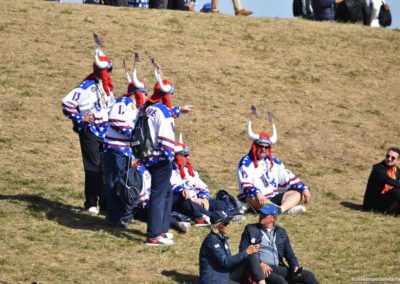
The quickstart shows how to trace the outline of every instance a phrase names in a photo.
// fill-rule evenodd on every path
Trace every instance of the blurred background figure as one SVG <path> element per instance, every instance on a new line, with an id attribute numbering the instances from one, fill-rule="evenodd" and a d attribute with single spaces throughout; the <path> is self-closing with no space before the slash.
<path id="1" fill-rule="evenodd" d="M 252 14 L 254 12 L 247 10 L 244 9 L 242 4 L 241 4 L 240 0 L 232 0 L 233 6 L 235 11 L 235 15 L 238 16 L 248 16 Z M 214 13 L 219 13 L 218 6 L 218 0 L 213 0 L 211 1 L 212 11 Z"/>

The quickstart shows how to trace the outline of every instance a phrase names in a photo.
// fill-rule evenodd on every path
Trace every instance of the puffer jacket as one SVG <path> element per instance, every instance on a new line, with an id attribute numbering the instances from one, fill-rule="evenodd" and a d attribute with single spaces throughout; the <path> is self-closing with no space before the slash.
<path id="1" fill-rule="evenodd" d="M 335 18 L 335 0 L 312 0 L 312 6 L 314 14 L 314 19 L 320 21 L 333 21 Z"/>

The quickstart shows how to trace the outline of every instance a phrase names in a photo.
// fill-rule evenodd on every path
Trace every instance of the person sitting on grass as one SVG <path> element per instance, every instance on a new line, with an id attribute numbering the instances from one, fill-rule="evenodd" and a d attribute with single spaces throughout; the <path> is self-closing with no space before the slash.
<path id="1" fill-rule="evenodd" d="M 400 159 L 400 148 L 392 147 L 387 150 L 385 159 L 379 163 L 374 165 L 369 177 L 363 203 L 363 210 L 368 211 L 372 210 L 380 212 L 400 215 L 400 171 L 398 166 Z"/>
<path id="2" fill-rule="evenodd" d="M 272 145 L 276 143 L 277 139 L 276 126 L 272 124 L 273 128 L 272 137 L 267 133 L 262 133 L 256 134 L 252 132 L 251 121 L 248 124 L 248 135 L 253 141 L 250 151 L 240 160 L 237 171 L 239 184 L 239 192 L 238 199 L 243 202 L 246 202 L 256 210 L 269 203 L 276 204 L 281 212 L 286 212 L 289 214 L 300 214 L 306 211 L 305 207 L 301 205 L 297 206 L 302 200 L 305 203 L 309 202 L 311 195 L 308 186 L 289 170 L 285 166 L 280 160 L 272 155 Z M 272 113 L 269 119 L 272 122 Z"/>
<path id="3" fill-rule="evenodd" d="M 222 211 L 214 211 L 211 217 L 211 231 L 204 240 L 201 246 L 199 255 L 200 273 L 200 284 L 220 284 L 242 282 L 248 272 L 259 284 L 265 284 L 265 277 L 256 254 L 260 248 L 259 244 L 251 244 L 236 255 L 232 255 L 229 246 L 227 234 L 230 228 L 229 224 L 233 217 Z"/>
<path id="4" fill-rule="evenodd" d="M 302 283 L 311 284 L 317 284 L 318 282 L 313 273 L 300 267 L 298 260 L 294 253 L 286 230 L 276 224 L 278 217 L 279 211 L 277 206 L 273 204 L 268 204 L 259 209 L 259 219 L 258 223 L 247 225 L 242 235 L 239 247 L 239 251 L 244 252 L 252 244 L 259 244 L 260 248 L 258 252 L 258 259 L 268 284 Z M 289 266 L 285 265 L 284 259 L 288 262 Z"/>

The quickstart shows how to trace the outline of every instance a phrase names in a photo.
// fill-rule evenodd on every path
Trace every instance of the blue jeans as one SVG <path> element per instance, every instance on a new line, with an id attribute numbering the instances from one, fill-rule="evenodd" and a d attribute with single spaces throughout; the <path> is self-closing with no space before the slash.
<path id="1" fill-rule="evenodd" d="M 150 238 L 154 238 L 159 236 L 163 233 L 169 232 L 170 220 L 172 204 L 172 187 L 170 181 L 172 170 L 172 163 L 168 160 L 164 160 L 148 167 L 148 170 L 152 177 L 150 198 L 148 210 L 148 217 L 147 236 Z"/>
<path id="2" fill-rule="evenodd" d="M 124 175 L 126 173 L 129 160 L 129 158 L 120 152 L 113 150 L 109 150 L 108 152 L 104 153 L 105 167 L 106 190 L 107 194 L 107 216 L 109 220 L 113 222 L 128 221 L 132 220 L 132 211 L 130 207 L 123 204 L 120 198 L 116 192 L 116 184 Z"/>

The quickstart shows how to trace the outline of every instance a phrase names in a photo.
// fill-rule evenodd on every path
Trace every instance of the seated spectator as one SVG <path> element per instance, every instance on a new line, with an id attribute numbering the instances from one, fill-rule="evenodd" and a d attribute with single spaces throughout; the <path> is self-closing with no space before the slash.
<path id="1" fill-rule="evenodd" d="M 333 21 L 335 18 L 335 4 L 337 4 L 343 2 L 343 0 L 312 0 L 312 7 L 314 14 L 314 19 L 318 21 Z"/>
<path id="2" fill-rule="evenodd" d="M 238 167 L 239 193 L 238 198 L 241 202 L 246 202 L 255 209 L 258 209 L 269 203 L 275 203 L 282 212 L 288 212 L 288 214 L 300 214 L 306 211 L 304 205 L 296 206 L 302 201 L 306 203 L 310 201 L 311 195 L 308 186 L 304 183 L 288 169 L 284 165 L 278 158 L 272 156 L 272 145 L 276 143 L 277 135 L 275 126 L 273 123 L 273 133 L 271 137 L 268 133 L 264 133 L 254 134 L 251 128 L 251 122 L 248 123 L 248 135 L 253 141 L 250 151 L 240 161 Z"/>
<path id="3" fill-rule="evenodd" d="M 385 213 L 394 214 L 400 214 L 400 171 L 398 165 L 400 158 L 400 148 L 392 147 L 388 149 L 384 160 L 377 164 L 373 165 L 372 171 L 369 177 L 365 195 L 364 194 L 363 210 L 367 211 L 372 210 Z"/>
<path id="4" fill-rule="evenodd" d="M 207 236 L 201 245 L 199 257 L 200 271 L 200 284 L 222 284 L 236 282 L 242 282 L 247 272 L 259 283 L 265 284 L 264 275 L 259 264 L 258 258 L 256 255 L 260 247 L 258 244 L 249 244 L 249 246 L 236 255 L 232 255 L 229 246 L 226 235 L 229 231 L 229 223 L 233 217 L 228 215 L 223 211 L 215 211 L 211 217 L 211 231 Z"/>
<path id="5" fill-rule="evenodd" d="M 201 179 L 198 172 L 192 166 L 189 159 L 189 148 L 182 142 L 182 135 L 180 135 L 179 142 L 175 147 L 175 158 L 173 166 L 173 171 L 171 177 L 171 184 L 174 192 L 173 203 L 173 210 L 184 214 L 194 219 L 196 226 L 203 226 L 209 224 L 209 218 L 213 211 L 220 210 L 228 212 L 227 204 L 223 201 L 214 199 L 210 197 L 208 186 Z M 239 212 L 235 212 L 235 222 L 244 221 L 245 216 L 239 214 Z"/>
<path id="6" fill-rule="evenodd" d="M 233 5 L 236 17 L 237 16 L 248 16 L 252 14 L 254 12 L 247 10 L 244 9 L 240 0 L 232 0 Z M 211 7 L 213 13 L 219 13 L 218 6 L 218 0 L 211 0 Z"/>
<path id="7" fill-rule="evenodd" d="M 142 8 L 149 8 L 149 1 L 147 0 L 128 0 L 128 5 L 129 7 Z"/>
<path id="8" fill-rule="evenodd" d="M 278 214 L 278 208 L 273 204 L 268 204 L 260 209 L 259 222 L 254 224 L 250 224 L 246 226 L 241 238 L 239 249 L 243 253 L 251 244 L 261 244 L 257 254 L 262 269 L 265 275 L 265 279 L 268 284 L 281 283 L 300 283 L 317 284 L 317 280 L 312 272 L 302 269 L 299 264 L 291 245 L 286 230 L 276 224 Z M 286 266 L 283 261 L 285 259 L 290 266 Z"/>

